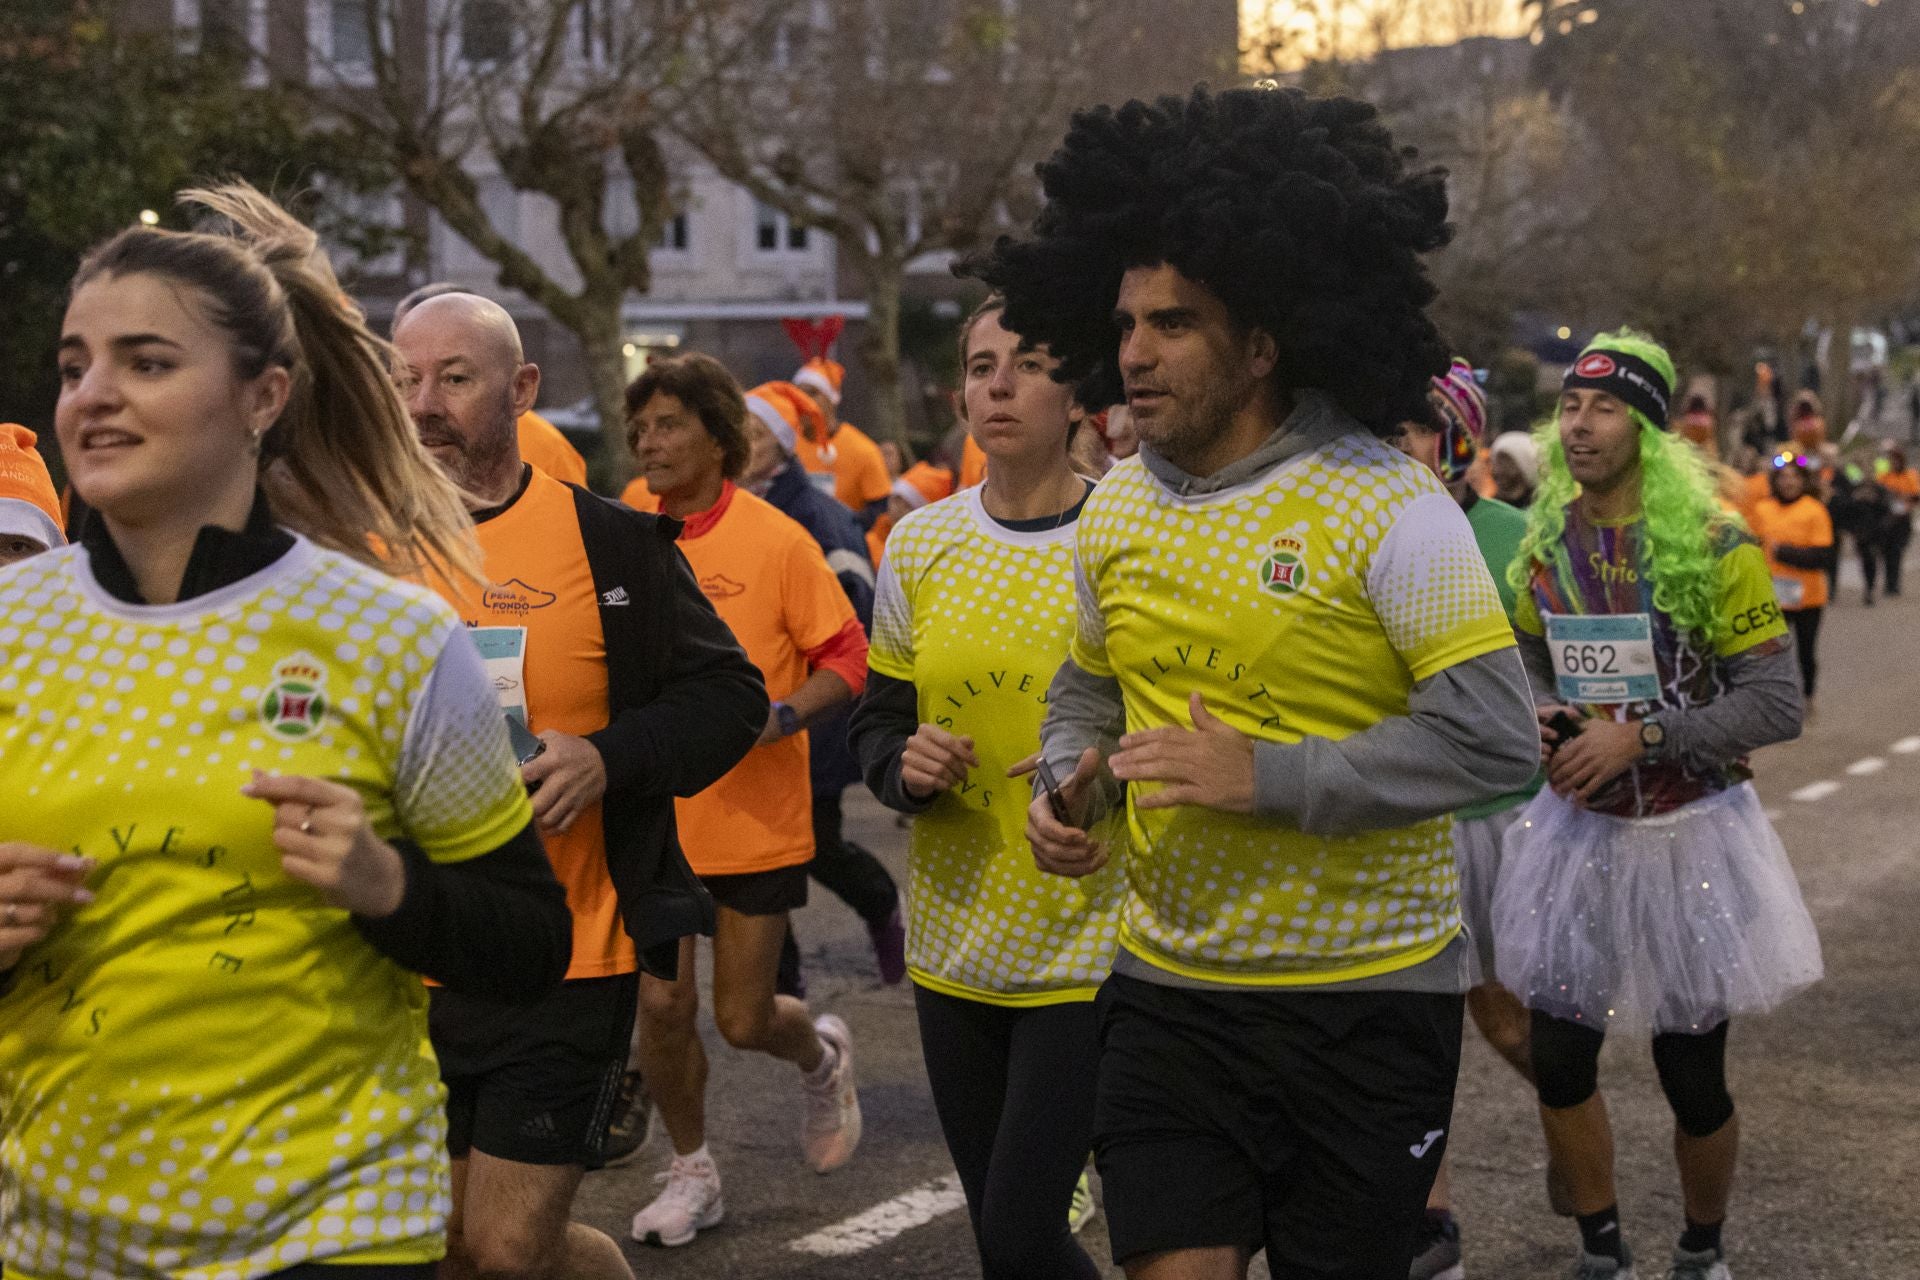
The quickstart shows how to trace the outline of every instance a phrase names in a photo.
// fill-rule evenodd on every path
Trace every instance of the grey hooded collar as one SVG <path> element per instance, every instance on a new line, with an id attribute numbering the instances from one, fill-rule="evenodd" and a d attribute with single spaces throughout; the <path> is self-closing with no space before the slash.
<path id="1" fill-rule="evenodd" d="M 1142 442 L 1138 450 L 1144 466 L 1161 485 L 1177 496 L 1190 497 L 1219 492 L 1258 478 L 1285 462 L 1351 433 L 1367 433 L 1367 428 L 1336 405 L 1323 391 L 1305 389 L 1294 392 L 1295 408 L 1282 424 L 1251 454 L 1206 477 L 1191 476 Z"/>

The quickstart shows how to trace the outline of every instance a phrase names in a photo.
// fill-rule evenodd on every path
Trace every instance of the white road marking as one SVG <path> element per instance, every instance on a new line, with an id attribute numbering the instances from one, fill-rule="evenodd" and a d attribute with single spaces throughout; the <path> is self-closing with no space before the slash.
<path id="1" fill-rule="evenodd" d="M 1813 802 L 1823 799 L 1841 789 L 1841 784 L 1828 780 L 1822 780 L 1803 787 L 1791 793 L 1789 799 L 1798 802 Z"/>
<path id="2" fill-rule="evenodd" d="M 1900 740 L 1891 745 L 1890 750 L 1898 754 L 1912 754 L 1920 751 L 1920 736 L 1912 736 Z"/>
<path id="3" fill-rule="evenodd" d="M 1851 776 L 1859 777 L 1868 776 L 1878 772 L 1885 768 L 1887 763 L 1882 757 L 1867 757 L 1850 764 L 1845 772 Z"/>
<path id="4" fill-rule="evenodd" d="M 937 1179 L 830 1226 L 789 1243 L 789 1250 L 828 1257 L 855 1255 L 882 1244 L 911 1229 L 964 1207 L 965 1199 L 957 1174 Z"/>

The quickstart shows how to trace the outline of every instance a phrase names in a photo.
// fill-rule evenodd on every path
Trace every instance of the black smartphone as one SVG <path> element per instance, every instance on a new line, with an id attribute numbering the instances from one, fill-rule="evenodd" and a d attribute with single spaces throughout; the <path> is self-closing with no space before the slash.
<path id="1" fill-rule="evenodd" d="M 1047 761 L 1043 757 L 1036 762 L 1036 772 L 1042 787 L 1048 799 L 1050 809 L 1058 821 L 1069 826 L 1074 825 L 1058 783 Z"/>
<path id="2" fill-rule="evenodd" d="M 1561 710 L 1547 720 L 1546 727 L 1556 735 L 1555 749 L 1581 734 L 1583 721 L 1566 710 Z"/>
<path id="3" fill-rule="evenodd" d="M 505 716 L 512 751 L 518 764 L 524 766 L 545 751 L 547 743 L 532 733 L 528 727 L 513 715 Z"/>

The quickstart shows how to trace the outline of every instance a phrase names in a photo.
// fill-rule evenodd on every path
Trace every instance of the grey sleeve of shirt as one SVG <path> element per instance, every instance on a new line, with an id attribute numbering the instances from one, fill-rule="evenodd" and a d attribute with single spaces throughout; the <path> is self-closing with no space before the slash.
<path id="1" fill-rule="evenodd" d="M 1341 835 L 1403 826 L 1522 789 L 1533 777 L 1539 765 L 1539 739 L 1526 672 L 1517 650 L 1509 648 L 1456 664 L 1413 686 L 1407 715 L 1388 718 L 1344 739 L 1308 738 L 1296 743 L 1258 741 L 1255 746 L 1255 811 L 1285 819 L 1309 835 Z"/>
<path id="2" fill-rule="evenodd" d="M 1063 782 L 1071 775 L 1082 753 L 1090 746 L 1099 748 L 1104 756 L 1113 753 L 1125 726 L 1125 707 L 1118 679 L 1090 674 L 1070 658 L 1062 664 L 1049 687 L 1048 706 L 1041 730 L 1042 752 L 1057 779 Z M 1118 804 L 1121 794 L 1119 783 L 1103 769 L 1087 820 L 1090 825 Z M 1033 783 L 1038 794 L 1037 777 Z"/>
<path id="3" fill-rule="evenodd" d="M 1558 705 L 1557 680 L 1552 667 L 1550 649 L 1544 637 L 1516 629 L 1516 635 L 1531 688 L 1535 705 Z"/>
<path id="4" fill-rule="evenodd" d="M 1766 645 L 1728 659 L 1725 668 L 1730 688 L 1708 704 L 1684 710 L 1661 711 L 1652 717 L 1664 729 L 1667 741 L 1665 755 L 1689 769 L 1703 771 L 1728 764 L 1761 747 L 1796 738 L 1802 729 L 1804 701 L 1797 660 L 1791 642 L 1775 647 Z"/>

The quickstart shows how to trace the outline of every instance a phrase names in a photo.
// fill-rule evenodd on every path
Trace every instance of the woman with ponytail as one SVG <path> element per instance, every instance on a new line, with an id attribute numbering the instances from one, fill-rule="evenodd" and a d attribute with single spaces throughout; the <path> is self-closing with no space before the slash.
<path id="1" fill-rule="evenodd" d="M 1493 913 L 1498 978 L 1531 1009 L 1531 1060 L 1551 1161 L 1582 1232 L 1579 1280 L 1626 1280 L 1634 1274 L 1617 1213 L 1610 1128 L 1597 1085 L 1598 1053 L 1607 1034 L 1649 1035 L 1661 1084 L 1673 1111 L 1685 1223 L 1668 1275 L 1674 1280 L 1728 1280 L 1721 1242 L 1740 1132 L 1724 1069 L 1729 1018 L 1770 1009 L 1822 976 L 1820 946 L 1784 851 L 1749 783 L 1748 753 L 1798 735 L 1803 710 L 1791 643 L 1761 548 L 1718 503 L 1713 479 L 1697 450 L 1666 429 L 1675 370 L 1665 350 L 1645 336 L 1626 330 L 1600 335 L 1567 372 L 1556 421 L 1540 430 L 1541 480 L 1510 580 L 1519 595 L 1515 618 L 1549 752 L 1548 783 L 1506 835 Z"/>
<path id="2" fill-rule="evenodd" d="M 486 670 L 456 616 L 432 594 L 385 575 L 427 566 L 472 575 L 477 561 L 459 494 L 422 452 L 389 374 L 388 354 L 341 292 L 311 232 L 251 187 L 224 187 L 181 197 L 210 216 L 201 232 L 132 227 L 92 252 L 75 278 L 59 347 L 58 442 L 89 522 L 78 544 L 0 571 L 0 790 L 17 800 L 0 820 L 0 1250 L 9 1279 L 71 1275 L 427 1277 L 443 1253 L 449 1197 L 442 1088 L 428 1042 L 422 972 L 450 985 L 529 1000 L 560 979 L 568 960 L 569 914 L 542 851 Z"/>

